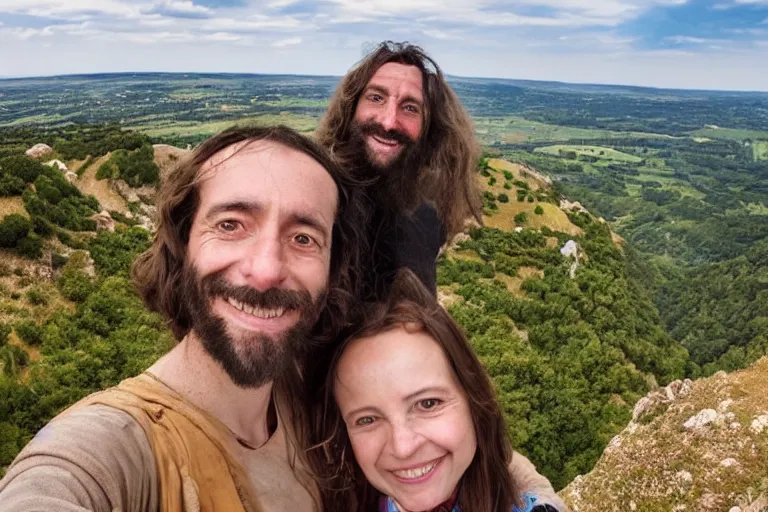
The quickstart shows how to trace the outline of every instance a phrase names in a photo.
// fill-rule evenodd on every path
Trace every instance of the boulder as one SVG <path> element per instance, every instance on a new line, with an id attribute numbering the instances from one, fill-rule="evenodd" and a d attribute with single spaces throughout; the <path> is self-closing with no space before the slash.
<path id="1" fill-rule="evenodd" d="M 690 418 L 683 424 L 683 428 L 687 430 L 697 430 L 702 428 L 705 426 L 715 422 L 718 416 L 717 412 L 713 409 L 704 409 Z"/>
<path id="2" fill-rule="evenodd" d="M 97 226 L 97 230 L 107 230 L 111 232 L 115 231 L 115 222 L 112 218 L 108 211 L 102 210 L 100 213 L 92 215 L 90 218 L 96 222 Z"/>
<path id="3" fill-rule="evenodd" d="M 46 144 L 42 143 L 39 143 L 34 145 L 25 152 L 26 155 L 32 158 L 40 158 L 44 156 L 53 152 L 52 148 Z"/>

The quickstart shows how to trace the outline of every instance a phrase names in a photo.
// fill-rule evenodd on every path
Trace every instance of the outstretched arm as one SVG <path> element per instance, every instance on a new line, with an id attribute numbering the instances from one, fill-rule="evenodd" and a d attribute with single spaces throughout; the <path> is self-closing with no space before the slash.
<path id="1" fill-rule="evenodd" d="M 140 426 L 127 414 L 107 406 L 87 406 L 56 419 L 44 427 L 21 452 L 0 482 L 0 511 L 104 511 L 122 510 L 127 511 L 158 510 L 156 472 L 150 445 Z"/>
<path id="2" fill-rule="evenodd" d="M 558 512 L 571 512 L 562 499 L 557 495 L 548 479 L 544 476 L 537 472 L 535 467 L 528 458 L 518 452 L 514 452 L 509 468 L 510 474 L 517 487 L 521 493 L 527 493 L 537 497 L 537 505 L 533 510 L 537 512 L 548 512 L 551 510 Z M 548 511 L 547 506 L 551 507 Z"/>

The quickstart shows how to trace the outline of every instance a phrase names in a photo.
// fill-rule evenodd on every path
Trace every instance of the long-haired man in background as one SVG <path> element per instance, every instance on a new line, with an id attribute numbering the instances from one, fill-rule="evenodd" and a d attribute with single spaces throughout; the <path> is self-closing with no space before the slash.
<path id="1" fill-rule="evenodd" d="M 479 151 L 471 119 L 450 87 L 437 63 L 418 46 L 386 41 L 377 46 L 342 79 L 317 130 L 317 139 L 363 183 L 358 192 L 367 206 L 368 258 L 364 257 L 364 300 L 385 300 L 398 268 L 411 268 L 427 287 L 436 293 L 436 259 L 443 244 L 463 229 L 468 218 L 482 224 L 482 206 L 476 171 Z M 542 498 L 542 504 L 533 510 L 566 510 L 546 478 L 537 473 L 533 465 L 522 455 L 515 453 L 510 470 L 521 489 L 531 491 Z M 325 377 L 323 370 L 309 374 L 310 387 Z"/>

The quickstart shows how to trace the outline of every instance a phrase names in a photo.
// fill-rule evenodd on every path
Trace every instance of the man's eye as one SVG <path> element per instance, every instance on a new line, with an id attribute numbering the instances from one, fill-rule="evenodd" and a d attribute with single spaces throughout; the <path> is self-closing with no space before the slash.
<path id="1" fill-rule="evenodd" d="M 406 105 L 405 108 L 408 112 L 416 114 L 420 113 L 419 112 L 419 110 L 417 106 L 413 105 Z"/>
<path id="2" fill-rule="evenodd" d="M 226 220 L 228 221 L 223 221 L 218 224 L 219 228 L 223 231 L 229 232 L 233 232 L 237 230 L 239 225 L 239 223 L 235 221 L 234 221 Z"/>
<path id="3" fill-rule="evenodd" d="M 375 420 L 372 416 L 368 416 L 360 418 L 359 419 L 355 421 L 355 425 L 360 426 L 367 426 L 373 424 Z"/>
<path id="4" fill-rule="evenodd" d="M 303 245 L 310 245 L 315 241 L 309 235 L 303 234 L 299 234 L 294 237 L 294 239 L 298 244 Z"/>
<path id="5" fill-rule="evenodd" d="M 383 100 L 383 98 L 381 95 L 377 94 L 373 94 L 368 97 L 372 100 L 370 101 L 379 102 Z"/>

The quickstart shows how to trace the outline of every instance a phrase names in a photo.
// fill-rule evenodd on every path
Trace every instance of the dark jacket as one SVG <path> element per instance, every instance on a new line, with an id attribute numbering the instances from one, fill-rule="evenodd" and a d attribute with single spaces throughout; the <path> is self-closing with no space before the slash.
<path id="1" fill-rule="evenodd" d="M 398 269 L 406 267 L 412 270 L 421 280 L 429 290 L 436 294 L 436 260 L 440 249 L 446 240 L 446 232 L 435 208 L 427 203 L 423 203 L 411 214 L 404 213 L 396 214 L 379 210 L 375 212 L 372 218 L 370 234 L 370 269 L 364 277 L 366 285 L 366 298 L 374 300 L 385 300 Z"/>

